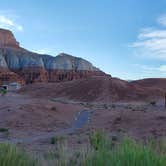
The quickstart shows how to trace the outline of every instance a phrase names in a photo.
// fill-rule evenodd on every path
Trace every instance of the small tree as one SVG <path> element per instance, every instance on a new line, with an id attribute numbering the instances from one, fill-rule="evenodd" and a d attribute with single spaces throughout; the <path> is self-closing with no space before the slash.
<path id="1" fill-rule="evenodd" d="M 7 90 L 5 89 L 1 89 L 0 92 L 2 96 L 5 96 L 7 94 Z"/>

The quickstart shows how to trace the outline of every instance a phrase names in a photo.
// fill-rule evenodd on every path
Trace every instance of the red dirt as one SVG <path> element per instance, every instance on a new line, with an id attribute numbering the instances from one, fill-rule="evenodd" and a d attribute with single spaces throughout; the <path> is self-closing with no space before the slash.
<path id="1" fill-rule="evenodd" d="M 165 138 L 166 134 L 166 122 L 165 124 L 166 118 L 166 110 L 164 111 L 156 111 L 156 108 L 154 107 L 149 110 L 145 108 L 140 104 L 141 105 L 136 107 L 132 106 L 130 107 L 132 108 L 125 108 L 125 107 L 109 109 L 105 110 L 97 110 L 92 116 L 92 120 L 90 124 L 89 125 L 92 130 L 104 130 L 107 134 L 120 136 L 118 135 L 123 133 L 123 134 L 134 138 L 137 139 L 145 140 L 153 138 L 154 139 L 158 139 Z"/>
<path id="2" fill-rule="evenodd" d="M 128 82 L 117 78 L 113 78 L 105 76 L 101 76 L 97 77 L 94 77 L 82 80 L 76 80 L 67 82 L 55 83 L 39 83 L 26 86 L 19 92 L 22 94 L 26 93 L 36 97 L 45 97 L 56 98 L 58 97 L 65 98 L 77 101 L 94 102 L 103 102 L 108 103 L 118 101 L 139 101 L 150 100 L 158 98 L 161 98 L 163 95 L 163 90 L 166 86 L 160 86 L 160 84 L 156 84 L 152 87 L 142 86 L 140 82 Z"/>
<path id="3" fill-rule="evenodd" d="M 58 129 L 66 128 L 71 125 L 77 112 L 82 110 L 84 108 L 78 105 L 66 104 L 64 104 L 50 101 L 49 99 L 35 98 L 32 97 L 27 95 L 21 95 L 13 93 L 10 93 L 6 95 L 8 96 L 0 96 L 0 118 L 0 127 L 2 128 L 9 128 L 10 134 L 15 137 L 19 135 L 19 132 L 21 136 L 34 133 L 35 134 L 39 133 L 37 132 L 42 132 L 55 131 Z"/>
<path id="4" fill-rule="evenodd" d="M 163 79 L 163 83 L 155 79 L 155 85 L 153 84 L 153 80 L 146 80 L 131 82 L 124 81 L 116 78 L 104 77 L 93 77 L 88 79 L 57 83 L 37 83 L 25 86 L 17 93 L 10 93 L 3 97 L 0 96 L 0 127 L 9 128 L 9 137 L 20 138 L 27 136 L 35 136 L 41 133 L 46 134 L 50 132 L 60 130 L 64 128 L 68 128 L 73 121 L 77 112 L 86 109 L 93 111 L 90 121 L 85 127 L 72 135 L 67 135 L 68 142 L 75 146 L 81 139 L 82 145 L 87 144 L 88 137 L 87 134 L 93 130 L 105 130 L 108 135 L 115 135 L 119 138 L 126 134 L 137 139 L 145 140 L 151 138 L 160 139 L 166 137 L 166 112 L 164 108 L 164 103 L 161 99 L 165 87 Z M 43 152 L 48 150 L 48 147 L 53 148 L 50 144 L 49 139 L 44 142 L 35 142 L 30 145 L 24 145 L 33 150 Z M 62 103 L 53 101 L 50 100 L 54 98 L 61 98 Z M 150 104 L 150 101 L 155 100 L 157 101 L 155 105 Z M 74 101 L 78 101 L 81 103 L 70 104 Z M 5 136 L 0 132 L 0 139 Z"/>

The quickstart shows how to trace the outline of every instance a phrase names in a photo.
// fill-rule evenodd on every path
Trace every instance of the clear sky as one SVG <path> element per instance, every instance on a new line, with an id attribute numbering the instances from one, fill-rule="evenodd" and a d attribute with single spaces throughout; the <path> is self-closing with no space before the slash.
<path id="1" fill-rule="evenodd" d="M 21 46 L 33 51 L 50 54 L 55 56 L 61 52 L 72 54 L 72 55 L 84 58 L 90 61 L 99 68 L 115 77 L 119 77 L 123 79 L 138 79 L 148 77 L 166 77 L 166 0 L 2 0 L 0 6 L 0 28 L 7 28 L 13 31 Z"/>

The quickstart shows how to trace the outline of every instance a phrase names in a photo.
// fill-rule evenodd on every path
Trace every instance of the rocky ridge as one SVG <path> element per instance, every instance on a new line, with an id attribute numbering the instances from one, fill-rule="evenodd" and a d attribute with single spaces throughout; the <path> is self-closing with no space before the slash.
<path id="1" fill-rule="evenodd" d="M 95 67 L 89 62 L 81 58 L 76 57 L 63 53 L 62 53 L 55 57 L 49 55 L 45 55 L 39 54 L 32 52 L 20 47 L 19 42 L 17 42 L 12 32 L 4 29 L 0 29 L 0 84 L 13 81 L 18 81 L 23 83 L 43 82 L 47 82 L 66 81 L 70 80 L 86 78 L 95 75 L 105 75 L 105 73 Z M 10 79 L 14 77 L 16 79 Z"/>

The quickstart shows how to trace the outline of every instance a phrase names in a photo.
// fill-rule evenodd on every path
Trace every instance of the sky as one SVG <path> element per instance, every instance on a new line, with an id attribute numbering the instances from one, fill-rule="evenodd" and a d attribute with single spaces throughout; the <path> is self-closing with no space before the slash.
<path id="1" fill-rule="evenodd" d="M 0 10 L 0 28 L 5 28 L 13 31 L 14 34 L 21 46 L 32 51 L 44 54 L 49 54 L 55 56 L 62 52 L 87 59 L 88 60 L 105 72 L 110 74 L 114 77 L 118 77 L 122 79 L 132 80 L 153 77 L 166 77 L 166 0 L 7 0 L 1 1 Z"/>

